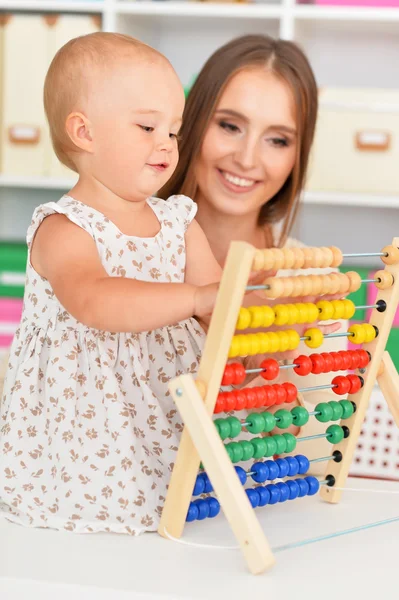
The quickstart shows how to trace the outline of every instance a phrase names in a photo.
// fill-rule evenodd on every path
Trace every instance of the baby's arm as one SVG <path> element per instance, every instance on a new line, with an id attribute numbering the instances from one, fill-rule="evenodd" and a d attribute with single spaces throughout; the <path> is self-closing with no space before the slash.
<path id="1" fill-rule="evenodd" d="M 201 227 L 197 221 L 193 220 L 188 227 L 185 235 L 186 249 L 186 261 L 185 282 L 196 286 L 219 282 L 222 274 L 222 270 L 213 254 L 208 241 Z"/>
<path id="2" fill-rule="evenodd" d="M 195 315 L 200 317 L 212 311 L 217 292 L 217 284 L 208 287 L 202 279 L 183 283 L 167 283 L 145 282 L 133 279 L 109 276 L 102 265 L 95 243 L 89 234 L 62 215 L 51 215 L 45 219 L 39 228 L 33 243 L 31 254 L 32 265 L 41 276 L 48 280 L 60 303 L 79 321 L 92 328 L 116 332 L 142 332 L 173 324 Z M 211 281 L 217 281 L 216 275 Z"/>

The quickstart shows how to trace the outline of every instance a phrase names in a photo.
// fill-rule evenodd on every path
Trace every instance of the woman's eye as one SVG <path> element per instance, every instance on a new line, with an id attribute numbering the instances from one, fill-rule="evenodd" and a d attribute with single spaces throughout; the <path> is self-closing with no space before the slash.
<path id="1" fill-rule="evenodd" d="M 154 131 L 154 127 L 142 125 L 139 125 L 139 127 L 143 130 L 147 132 L 151 132 Z"/>
<path id="2" fill-rule="evenodd" d="M 285 138 L 269 138 L 269 140 L 273 146 L 282 147 L 286 147 L 290 144 L 288 144 L 288 140 Z"/>
<path id="3" fill-rule="evenodd" d="M 170 139 L 176 140 L 179 141 L 180 139 L 180 138 L 179 134 L 171 133 L 169 135 Z"/>
<path id="4" fill-rule="evenodd" d="M 222 121 L 219 122 L 219 126 L 223 129 L 230 132 L 240 132 L 239 127 L 231 123 L 222 120 Z"/>

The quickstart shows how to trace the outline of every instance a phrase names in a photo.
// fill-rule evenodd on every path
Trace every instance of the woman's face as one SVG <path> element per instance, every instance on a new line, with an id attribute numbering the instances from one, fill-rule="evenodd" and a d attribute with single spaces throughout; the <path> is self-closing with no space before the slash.
<path id="1" fill-rule="evenodd" d="M 264 68 L 252 68 L 237 73 L 227 85 L 206 132 L 196 168 L 196 176 L 198 184 L 198 193 L 196 200 L 201 207 L 227 215 L 243 216 L 254 212 L 258 213 L 263 204 L 273 197 L 282 186 L 291 172 L 295 163 L 297 142 L 295 110 L 293 97 L 288 85 Z"/>

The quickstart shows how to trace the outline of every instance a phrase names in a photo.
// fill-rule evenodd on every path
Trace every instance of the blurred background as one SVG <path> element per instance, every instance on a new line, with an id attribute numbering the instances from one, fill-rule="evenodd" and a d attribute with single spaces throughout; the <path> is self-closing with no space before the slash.
<path id="1" fill-rule="evenodd" d="M 21 315 L 26 258 L 25 233 L 36 205 L 56 200 L 74 184 L 75 175 L 59 164 L 51 149 L 42 103 L 42 87 L 48 65 L 58 48 L 75 36 L 99 30 L 127 33 L 155 47 L 167 56 L 176 69 L 187 92 L 208 56 L 227 40 L 246 33 L 264 33 L 298 42 L 306 53 L 315 71 L 320 91 L 319 120 L 307 187 L 294 234 L 308 245 L 336 245 L 346 252 L 378 251 L 399 233 L 399 0 L 319 0 L 297 3 L 293 0 L 241 2 L 206 2 L 163 0 L 0 0 L 0 356 L 9 345 Z M 357 457 L 361 468 L 367 463 L 369 470 L 393 476 L 399 468 L 399 452 L 387 452 L 381 440 L 395 438 L 399 449 L 399 436 L 388 429 L 393 425 L 382 401 L 375 401 L 376 416 L 370 416 L 364 435 L 370 439 Z M 399 318 L 398 314 L 388 348 L 399 369 Z M 379 264 L 370 261 L 358 263 L 366 279 Z M 361 305 L 372 302 L 364 286 L 355 299 Z M 364 311 L 358 311 L 354 319 L 364 320 Z M 381 435 L 375 433 L 381 424 Z"/>

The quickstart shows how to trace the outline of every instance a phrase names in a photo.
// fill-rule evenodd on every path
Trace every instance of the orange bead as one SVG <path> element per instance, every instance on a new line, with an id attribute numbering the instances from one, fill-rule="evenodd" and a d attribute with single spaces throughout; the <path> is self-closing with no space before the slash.
<path id="1" fill-rule="evenodd" d="M 350 286 L 350 281 L 346 275 L 347 274 L 342 273 L 338 273 L 338 275 L 340 279 L 340 287 L 338 291 L 340 294 L 345 295 L 349 292 Z"/>
<path id="2" fill-rule="evenodd" d="M 385 247 L 380 251 L 387 254 L 387 256 L 382 256 L 381 259 L 384 263 L 390 265 L 395 264 L 399 262 L 399 248 L 396 247 L 392 245 L 390 245 Z"/>
<path id="3" fill-rule="evenodd" d="M 295 261 L 295 254 L 292 248 L 282 248 L 282 253 L 283 251 L 285 261 L 284 265 L 284 269 L 291 269 L 294 267 Z"/>
<path id="4" fill-rule="evenodd" d="M 360 288 L 361 284 L 361 279 L 360 275 L 356 272 L 355 271 L 351 271 L 346 273 L 346 275 L 349 279 L 350 283 L 349 289 L 349 293 L 355 292 L 356 291 Z"/>
<path id="5" fill-rule="evenodd" d="M 322 295 L 329 294 L 331 291 L 331 283 L 329 275 L 328 274 L 326 275 L 322 275 L 320 276 L 322 280 L 322 288 L 321 293 Z"/>
<path id="6" fill-rule="evenodd" d="M 317 296 L 321 294 L 322 293 L 323 285 L 323 279 L 321 276 L 317 275 L 309 275 L 309 277 L 312 283 L 313 294 Z"/>
<path id="7" fill-rule="evenodd" d="M 322 267 L 326 268 L 331 266 L 334 259 L 334 255 L 331 249 L 332 248 L 325 247 L 321 247 L 320 249 L 323 253 L 324 260 L 323 263 Z"/>
<path id="8" fill-rule="evenodd" d="M 283 278 L 273 277 L 265 280 L 264 284 L 269 286 L 269 289 L 264 290 L 265 296 L 271 298 L 278 298 L 284 296 L 284 290 L 285 286 L 284 283 Z"/>
<path id="9" fill-rule="evenodd" d="M 285 258 L 284 254 L 282 250 L 278 248 L 271 248 L 270 250 L 274 257 L 274 268 L 276 271 L 280 270 L 284 268 Z"/>
<path id="10" fill-rule="evenodd" d="M 304 263 L 303 268 L 306 269 L 310 268 L 313 266 L 314 258 L 314 248 L 306 247 L 304 248 L 303 249 L 304 259 Z"/>
<path id="11" fill-rule="evenodd" d="M 303 267 L 305 259 L 303 251 L 303 249 L 298 247 L 292 248 L 293 251 L 295 256 L 295 262 L 293 266 L 293 269 L 299 269 Z"/>
<path id="12" fill-rule="evenodd" d="M 338 267 L 342 264 L 343 258 L 342 253 L 340 249 L 334 246 L 330 247 L 331 252 L 332 250 L 333 256 L 333 260 L 330 266 L 334 267 Z"/>
<path id="13" fill-rule="evenodd" d="M 291 297 L 293 292 L 294 287 L 293 278 L 291 277 L 285 277 L 283 278 L 284 282 L 284 297 Z"/>
<path id="14" fill-rule="evenodd" d="M 263 252 L 263 269 L 267 271 L 270 270 L 274 269 L 274 263 L 275 261 L 274 256 L 270 249 L 264 249 Z"/>
<path id="15" fill-rule="evenodd" d="M 252 268 L 253 271 L 259 271 L 264 269 L 264 254 L 262 250 L 256 250 L 253 261 Z"/>
<path id="16" fill-rule="evenodd" d="M 334 294 L 338 293 L 339 290 L 341 286 L 341 280 L 338 273 L 330 273 L 329 276 L 331 286 L 330 293 Z"/>
<path id="17" fill-rule="evenodd" d="M 303 276 L 299 276 L 303 286 L 302 294 L 303 296 L 307 296 L 312 294 L 312 280 L 306 275 L 301 275 Z"/>
<path id="18" fill-rule="evenodd" d="M 296 276 L 292 278 L 293 282 L 293 288 L 292 297 L 298 297 L 303 295 L 303 285 L 302 280 L 300 276 Z"/>
<path id="19" fill-rule="evenodd" d="M 313 248 L 314 253 L 313 264 L 312 266 L 315 268 L 321 268 L 324 266 L 324 262 L 325 258 L 324 259 L 324 254 L 321 248 L 315 247 L 317 248 Z"/>
<path id="20" fill-rule="evenodd" d="M 375 284 L 378 289 L 384 290 L 389 288 L 393 285 L 394 281 L 393 275 L 387 271 L 383 270 L 381 270 L 376 272 L 374 276 L 376 280 Z"/>

